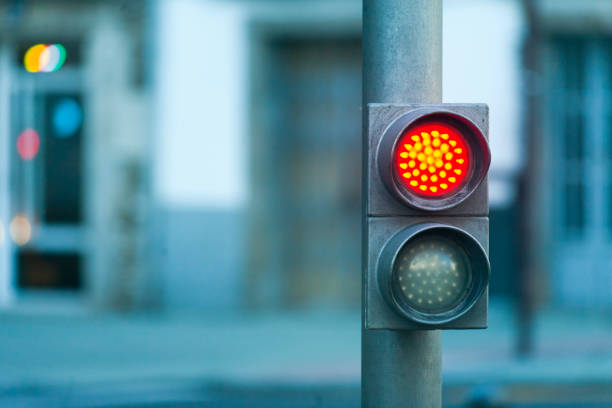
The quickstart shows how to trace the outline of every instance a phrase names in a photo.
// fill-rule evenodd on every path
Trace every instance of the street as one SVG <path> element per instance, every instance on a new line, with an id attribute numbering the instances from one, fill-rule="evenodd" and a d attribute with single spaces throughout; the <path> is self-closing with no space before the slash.
<path id="1" fill-rule="evenodd" d="M 262 315 L 100 315 L 69 311 L 45 314 L 12 310 L 0 315 L 0 406 L 21 407 L 181 406 L 266 407 L 356 407 L 359 401 L 360 355 L 359 315 L 346 313 L 294 313 Z M 466 402 L 481 399 L 507 404 L 498 406 L 564 406 L 607 406 L 612 404 L 612 325 L 603 326 L 600 319 L 582 319 L 558 313 L 543 313 L 538 320 L 536 356 L 519 361 L 513 357 L 513 311 L 507 304 L 497 303 L 492 308 L 490 328 L 485 331 L 448 331 L 443 334 L 444 351 L 443 372 L 445 406 L 465 406 Z"/>

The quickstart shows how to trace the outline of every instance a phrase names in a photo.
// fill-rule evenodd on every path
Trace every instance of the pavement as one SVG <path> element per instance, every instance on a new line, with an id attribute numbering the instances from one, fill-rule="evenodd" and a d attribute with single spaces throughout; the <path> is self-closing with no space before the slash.
<path id="1" fill-rule="evenodd" d="M 245 314 L 104 314 L 81 311 L 44 312 L 13 309 L 0 312 L 0 407 L 203 406 L 240 407 L 346 407 L 359 406 L 360 357 L 360 317 L 358 313 L 324 311 L 303 313 Z M 492 302 L 489 329 L 470 331 L 444 331 L 443 376 L 445 406 L 530 406 L 563 407 L 612 406 L 612 316 L 553 310 L 540 313 L 535 326 L 535 348 L 532 357 L 518 359 L 514 353 L 514 319 L 511 305 Z M 487 400 L 489 405 L 468 405 Z"/>

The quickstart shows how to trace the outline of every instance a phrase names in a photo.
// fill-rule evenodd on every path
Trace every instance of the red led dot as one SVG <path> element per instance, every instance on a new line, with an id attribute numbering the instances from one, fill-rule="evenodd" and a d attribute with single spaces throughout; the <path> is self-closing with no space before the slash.
<path id="1" fill-rule="evenodd" d="M 427 122 L 408 128 L 400 138 L 395 150 L 393 167 L 397 178 L 407 190 L 417 195 L 432 197 L 449 195 L 461 188 L 467 179 L 471 158 L 467 142 L 461 132 L 448 124 L 440 122 Z"/>

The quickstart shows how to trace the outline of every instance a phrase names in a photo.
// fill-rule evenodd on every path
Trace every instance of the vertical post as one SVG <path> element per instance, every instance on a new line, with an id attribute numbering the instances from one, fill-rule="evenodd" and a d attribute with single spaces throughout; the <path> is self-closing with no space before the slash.
<path id="1" fill-rule="evenodd" d="M 442 98 L 442 0 L 363 0 L 363 113 L 367 113 L 365 106 L 369 103 L 440 103 Z M 407 331 L 365 330 L 362 324 L 362 406 L 369 408 L 417 407 L 422 408 L 441 407 L 441 331 Z M 367 237 L 364 237 L 364 254 L 367 253 Z M 362 214 L 364 222 L 364 232 L 366 214 Z"/>
<path id="2" fill-rule="evenodd" d="M 0 122 L 0 308 L 8 306 L 11 302 L 14 296 L 13 291 L 12 251 L 9 231 L 10 213 L 10 153 L 10 122 L 11 114 L 10 110 L 11 74 L 11 66 L 9 42 L 6 41 L 0 45 L 0 118 L 3 118 Z M 2 32 L 4 39 L 8 37 L 6 32 Z"/>
<path id="3" fill-rule="evenodd" d="M 521 0 L 527 23 L 527 33 L 522 55 L 524 82 L 524 93 L 526 97 L 526 106 L 524 117 L 524 129 L 526 136 L 526 157 L 525 166 L 519 178 L 519 187 L 518 204 L 519 208 L 520 260 L 518 278 L 517 327 L 516 350 L 517 356 L 522 358 L 528 357 L 533 353 L 534 345 L 534 335 L 533 331 L 535 286 L 534 277 L 539 269 L 537 263 L 538 258 L 534 249 L 538 247 L 538 231 L 533 228 L 541 224 L 534 217 L 533 204 L 537 199 L 533 194 L 539 188 L 534 185 L 530 175 L 537 174 L 539 170 L 536 165 L 539 149 L 537 142 L 540 133 L 539 124 L 541 100 L 541 95 L 535 90 L 542 89 L 542 84 L 535 82 L 539 77 L 538 55 L 540 55 L 540 44 L 541 34 L 537 8 L 535 0 Z"/>

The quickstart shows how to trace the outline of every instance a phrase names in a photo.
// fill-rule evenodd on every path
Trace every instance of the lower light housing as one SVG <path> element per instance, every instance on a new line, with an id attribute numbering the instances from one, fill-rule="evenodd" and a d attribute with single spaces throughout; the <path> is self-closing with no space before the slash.
<path id="1" fill-rule="evenodd" d="M 475 238 L 458 228 L 444 224 L 424 223 L 405 228 L 392 237 L 385 245 L 378 260 L 377 273 L 379 287 L 385 300 L 397 313 L 413 321 L 426 325 L 443 324 L 458 318 L 468 312 L 483 294 L 488 284 L 490 272 L 490 265 L 485 251 Z"/>

